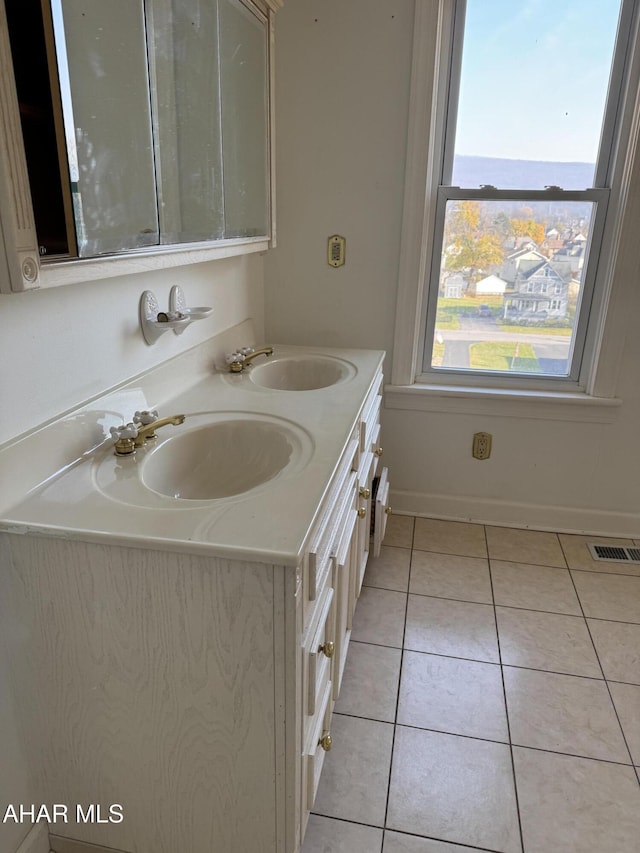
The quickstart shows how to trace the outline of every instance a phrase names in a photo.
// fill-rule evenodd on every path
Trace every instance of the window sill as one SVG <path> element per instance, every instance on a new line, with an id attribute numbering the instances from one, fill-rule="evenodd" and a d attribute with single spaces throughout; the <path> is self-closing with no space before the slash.
<path id="1" fill-rule="evenodd" d="M 463 386 L 415 384 L 411 385 L 385 385 L 385 409 L 392 409 L 444 413 L 454 413 L 535 419 L 601 423 L 612 423 L 617 420 L 622 401 L 618 398 L 593 397 L 583 392 L 532 391 Z"/>

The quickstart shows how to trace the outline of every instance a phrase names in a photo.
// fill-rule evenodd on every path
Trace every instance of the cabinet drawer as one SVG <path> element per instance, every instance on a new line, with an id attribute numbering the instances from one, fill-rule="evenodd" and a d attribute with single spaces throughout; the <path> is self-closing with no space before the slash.
<path id="1" fill-rule="evenodd" d="M 307 811 L 312 809 L 318 789 L 322 769 L 327 749 L 331 747 L 325 740 L 325 746 L 321 745 L 324 737 L 330 737 L 330 725 L 332 709 L 331 698 L 331 681 L 326 686 L 317 715 L 304 760 L 306 766 L 302 769 L 305 777 L 306 796 L 304 805 Z"/>

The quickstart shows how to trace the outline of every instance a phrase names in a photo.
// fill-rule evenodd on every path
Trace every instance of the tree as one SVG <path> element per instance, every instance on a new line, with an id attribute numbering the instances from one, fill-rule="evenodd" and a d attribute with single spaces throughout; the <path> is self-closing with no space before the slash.
<path id="1" fill-rule="evenodd" d="M 513 218 L 510 222 L 512 234 L 517 237 L 530 237 L 535 243 L 539 245 L 543 242 L 545 235 L 545 227 L 543 223 L 537 222 L 531 218 L 527 219 Z"/>
<path id="2" fill-rule="evenodd" d="M 483 271 L 492 266 L 501 264 L 504 258 L 504 253 L 499 235 L 492 233 L 491 223 L 483 223 L 482 210 L 480 202 L 467 200 L 459 202 L 453 212 L 448 216 L 445 231 L 445 269 L 452 271 L 465 271 L 470 295 L 475 295 L 475 286 Z"/>
<path id="3" fill-rule="evenodd" d="M 495 218 L 493 222 L 493 229 L 500 237 L 503 241 L 512 235 L 511 221 L 505 212 L 501 211 Z"/>

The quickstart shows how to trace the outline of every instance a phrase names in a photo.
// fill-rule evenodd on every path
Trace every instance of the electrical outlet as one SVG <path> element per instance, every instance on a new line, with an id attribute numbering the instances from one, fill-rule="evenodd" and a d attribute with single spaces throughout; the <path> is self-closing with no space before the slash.
<path id="1" fill-rule="evenodd" d="M 339 235 L 334 235 L 328 238 L 327 260 L 329 265 L 336 267 L 341 266 L 345 264 L 346 244 L 346 239 Z"/>
<path id="2" fill-rule="evenodd" d="M 491 453 L 492 435 L 484 432 L 480 432 L 473 435 L 473 447 L 472 451 L 473 457 L 480 460 L 484 460 L 489 458 Z"/>

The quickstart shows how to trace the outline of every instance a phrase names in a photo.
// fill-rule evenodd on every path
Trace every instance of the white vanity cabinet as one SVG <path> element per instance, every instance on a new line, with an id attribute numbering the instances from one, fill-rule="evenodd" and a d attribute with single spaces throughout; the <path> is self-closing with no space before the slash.
<path id="1" fill-rule="evenodd" d="M 104 816 L 114 804 L 122 805 L 122 822 L 60 823 L 49 827 L 55 853 L 80 853 L 99 844 L 117 853 L 299 853 L 331 738 L 331 717 L 344 672 L 355 609 L 368 554 L 374 479 L 378 467 L 381 354 L 371 355 L 373 381 L 363 376 L 361 402 L 339 444 L 342 448 L 309 521 L 299 559 L 286 564 L 275 559 L 232 559 L 209 550 L 104 533 L 90 537 L 35 528 L 25 520 L 38 506 L 28 502 L 0 531 L 0 634 L 12 663 L 12 699 L 22 741 L 43 802 L 66 804 L 72 816 L 77 805 L 100 804 Z M 55 513 L 55 487 L 39 499 Z M 246 399 L 265 400 L 249 390 Z M 73 488 L 80 491 L 80 472 Z M 116 513 L 115 502 L 104 511 Z"/>
<path id="2" fill-rule="evenodd" d="M 312 590 L 318 576 L 327 587 L 319 600 L 307 600 L 305 610 L 308 640 L 303 644 L 303 670 L 314 674 L 322 670 L 327 676 L 314 683 L 310 675 L 308 688 L 303 694 L 307 701 L 304 717 L 302 784 L 303 834 L 316 794 L 325 752 L 331 748 L 331 711 L 338 697 L 345 668 L 355 609 L 362 585 L 372 539 L 381 543 L 384 533 L 372 531 L 372 518 L 383 527 L 386 523 L 388 504 L 376 512 L 373 486 L 382 450 L 380 443 L 380 418 L 383 377 L 379 371 L 368 394 L 335 478 L 326 509 L 315 532 L 310 551 L 310 582 L 307 589 Z M 388 481 L 387 469 L 383 469 L 381 480 Z M 327 659 L 327 637 L 332 639 Z M 334 633 L 331 638 L 329 626 L 333 626 Z"/>

